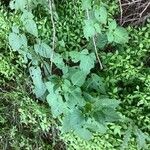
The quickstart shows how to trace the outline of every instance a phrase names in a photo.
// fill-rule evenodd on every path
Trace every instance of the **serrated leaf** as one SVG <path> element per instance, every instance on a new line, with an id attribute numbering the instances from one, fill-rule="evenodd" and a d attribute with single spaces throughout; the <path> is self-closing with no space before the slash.
<path id="1" fill-rule="evenodd" d="M 70 122 L 70 126 L 71 125 L 73 130 L 75 130 L 81 127 L 81 125 L 82 127 L 85 122 L 85 119 L 83 114 L 82 113 L 79 109 L 75 108 L 76 109 L 72 109 L 70 113 L 69 111 Z"/>
<path id="2" fill-rule="evenodd" d="M 82 6 L 83 10 L 91 9 L 91 0 L 82 0 Z"/>
<path id="3" fill-rule="evenodd" d="M 106 45 L 108 42 L 107 35 L 105 34 L 99 34 L 96 38 L 96 44 L 99 49 L 103 49 Z"/>
<path id="4" fill-rule="evenodd" d="M 71 51 L 70 53 L 69 51 L 69 56 L 70 56 L 72 61 L 75 63 L 78 63 L 76 62 L 80 61 L 80 54 L 81 56 L 80 52 L 76 51 Z"/>
<path id="5" fill-rule="evenodd" d="M 9 36 L 9 43 L 13 50 L 19 50 L 21 48 L 22 44 L 22 42 L 19 35 L 15 33 L 10 33 Z"/>
<path id="6" fill-rule="evenodd" d="M 47 82 L 46 85 L 47 88 L 50 93 L 49 95 L 48 93 L 47 100 L 48 102 L 51 107 L 52 114 L 54 118 L 55 118 L 62 114 L 65 110 L 65 105 L 62 98 L 63 97 L 59 94 L 59 90 L 55 89 L 57 90 L 54 90 L 54 84 L 51 82 Z"/>
<path id="7" fill-rule="evenodd" d="M 80 137 L 85 140 L 90 140 L 92 138 L 92 134 L 88 129 L 84 128 L 79 128 L 75 130 L 75 133 Z"/>
<path id="8" fill-rule="evenodd" d="M 85 88 L 89 89 L 87 88 L 93 89 L 100 93 L 105 94 L 106 94 L 105 85 L 103 82 L 102 78 L 96 74 L 92 73 L 94 74 L 91 74 L 91 77 L 88 81 L 87 87 Z"/>
<path id="9" fill-rule="evenodd" d="M 120 102 L 118 100 L 106 98 L 102 98 L 104 99 L 100 99 L 99 102 L 102 107 L 109 107 L 114 109 L 119 106 Z"/>
<path id="10" fill-rule="evenodd" d="M 117 27 L 114 32 L 113 34 L 114 36 L 114 42 L 121 44 L 127 43 L 129 38 L 128 35 L 127 31 L 125 31 L 127 30 L 122 27 Z"/>
<path id="11" fill-rule="evenodd" d="M 123 142 L 121 146 L 120 150 L 123 150 L 128 147 L 128 143 L 130 140 L 132 132 L 132 128 L 130 127 L 126 130 L 123 140 Z"/>
<path id="12" fill-rule="evenodd" d="M 36 37 L 38 37 L 38 33 L 37 26 L 34 20 L 30 19 L 27 19 L 24 23 L 25 29 L 26 27 L 27 32 L 35 36 Z"/>
<path id="13" fill-rule="evenodd" d="M 45 85 L 42 80 L 41 69 L 38 67 L 30 67 L 29 69 L 30 75 L 33 81 L 34 85 L 34 90 L 33 90 L 36 95 L 37 99 L 38 98 L 40 97 L 45 93 L 46 89 Z"/>
<path id="14" fill-rule="evenodd" d="M 146 142 L 147 136 L 139 129 L 136 130 L 136 134 L 137 146 L 139 147 L 137 147 L 139 150 L 145 147 L 146 146 Z"/>
<path id="15" fill-rule="evenodd" d="M 63 58 L 60 54 L 56 53 L 54 53 L 53 60 L 52 60 L 55 65 L 64 72 L 62 73 L 65 74 L 68 72 L 68 68 L 65 64 Z"/>
<path id="16" fill-rule="evenodd" d="M 51 58 L 52 53 L 52 49 L 45 43 L 38 43 L 40 44 L 35 44 L 34 47 L 35 52 L 41 56 L 47 58 Z"/>
<path id="17" fill-rule="evenodd" d="M 82 71 L 79 70 L 73 74 L 71 78 L 71 80 L 74 86 L 75 85 L 81 87 L 84 83 L 86 78 L 86 74 Z"/>
<path id="18" fill-rule="evenodd" d="M 26 5 L 27 5 L 27 0 L 12 0 L 10 3 L 10 8 L 13 9 L 19 10 L 19 9 L 23 11 L 24 10 Z"/>
<path id="19" fill-rule="evenodd" d="M 83 107 L 85 105 L 85 101 L 81 94 L 82 93 L 80 88 L 76 88 L 74 89 L 71 91 L 69 91 L 71 92 L 67 94 L 67 97 L 66 102 L 69 108 L 71 109 L 77 106 Z"/>
<path id="20" fill-rule="evenodd" d="M 28 47 L 27 46 L 27 40 L 25 35 L 24 34 L 20 35 L 22 34 L 17 34 L 12 32 L 12 33 L 9 34 L 9 43 L 13 50 L 15 50 L 19 51 L 22 46 Z"/>
<path id="21" fill-rule="evenodd" d="M 109 44 L 110 43 L 114 41 L 114 37 L 113 32 L 108 32 L 106 33 Z"/>
<path id="22" fill-rule="evenodd" d="M 115 20 L 114 19 L 111 23 L 110 21 L 108 27 L 110 31 L 112 31 L 116 29 L 117 28 L 117 24 Z"/>
<path id="23" fill-rule="evenodd" d="M 100 23 L 105 24 L 107 23 L 107 11 L 105 7 L 101 6 L 98 10 L 97 8 L 94 13 L 95 13 L 95 17 Z"/>
<path id="24" fill-rule="evenodd" d="M 99 123 L 93 119 L 88 119 L 88 120 L 85 126 L 87 126 L 85 127 L 91 130 L 89 131 L 98 132 L 102 134 L 104 134 L 106 132 L 107 128 L 108 127 L 103 124 Z"/>
<path id="25" fill-rule="evenodd" d="M 93 21 L 91 20 L 85 20 L 85 26 L 83 28 L 84 35 L 87 40 L 89 40 L 89 38 L 93 37 L 96 33 Z"/>
<path id="26" fill-rule="evenodd" d="M 85 74 L 89 74 L 91 69 L 94 68 L 95 64 L 96 58 L 94 53 L 90 53 L 92 54 L 85 55 L 81 55 L 80 58 L 80 68 Z"/>
<path id="27" fill-rule="evenodd" d="M 99 24 L 97 22 L 96 24 L 95 22 L 94 27 L 97 33 L 101 33 L 101 28 Z"/>

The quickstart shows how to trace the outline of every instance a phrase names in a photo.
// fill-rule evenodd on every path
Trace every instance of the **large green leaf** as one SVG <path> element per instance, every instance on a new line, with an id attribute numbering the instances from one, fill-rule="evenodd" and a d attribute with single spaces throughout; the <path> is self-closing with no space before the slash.
<path id="1" fill-rule="evenodd" d="M 82 71 L 79 70 L 73 74 L 71 78 L 71 80 L 74 86 L 75 85 L 81 87 L 84 83 L 86 78 L 86 74 Z"/>
<path id="2" fill-rule="evenodd" d="M 34 20 L 30 19 L 27 19 L 25 23 L 24 24 L 25 27 L 27 31 L 28 32 L 36 37 L 38 37 L 38 33 L 37 26 Z"/>
<path id="3" fill-rule="evenodd" d="M 101 77 L 96 74 L 92 73 L 91 76 L 91 77 L 87 82 L 87 87 L 85 88 L 89 89 L 93 89 L 100 93 L 105 94 L 106 94 L 105 85 Z"/>
<path id="4" fill-rule="evenodd" d="M 53 117 L 55 117 L 55 118 L 62 114 L 64 111 L 65 113 L 65 103 L 63 101 L 62 97 L 59 93 L 59 90 L 58 89 L 54 90 L 54 84 L 51 82 L 47 82 L 46 84 L 47 90 L 48 88 L 49 93 L 47 97 L 47 100 L 49 104 L 51 107 L 51 109 Z"/>
<path id="5" fill-rule="evenodd" d="M 40 44 L 35 44 L 34 47 L 35 52 L 41 56 L 47 58 L 51 58 L 52 53 L 52 49 L 45 43 L 38 43 Z"/>
<path id="6" fill-rule="evenodd" d="M 22 40 L 21 40 L 19 35 L 15 33 L 10 33 L 9 36 L 9 43 L 13 50 L 19 50 L 21 48 L 22 44 Z"/>
<path id="7" fill-rule="evenodd" d="M 105 34 L 99 34 L 96 38 L 96 44 L 99 49 L 103 49 L 106 45 L 108 42 L 107 35 Z"/>
<path id="8" fill-rule="evenodd" d="M 70 109 L 75 108 L 73 107 L 79 106 L 83 107 L 85 105 L 85 101 L 81 94 L 82 92 L 80 88 L 78 88 L 80 87 L 76 88 L 69 92 L 71 93 L 67 93 L 67 95 L 65 95 L 66 101 L 67 104 Z"/>
<path id="9" fill-rule="evenodd" d="M 27 5 L 27 0 L 12 0 L 10 3 L 10 8 L 12 9 L 19 10 L 19 9 L 23 11 L 24 10 L 26 5 Z"/>
<path id="10" fill-rule="evenodd" d="M 95 63 L 96 59 L 96 58 L 94 53 L 89 54 L 88 51 L 89 50 L 84 50 L 81 52 L 80 61 L 80 68 L 85 74 L 89 74 L 91 69 L 94 68 Z"/>
<path id="11" fill-rule="evenodd" d="M 33 19 L 33 14 L 31 12 L 25 11 L 24 11 L 21 17 L 21 21 L 22 21 L 25 27 L 25 28 L 27 31 L 28 32 L 36 37 L 38 37 L 38 31 L 36 23 Z"/>
<path id="12" fill-rule="evenodd" d="M 87 129 L 83 127 L 81 128 L 79 128 L 75 130 L 75 133 L 80 137 L 85 140 L 90 140 L 92 137 L 92 133 Z"/>
<path id="13" fill-rule="evenodd" d="M 45 85 L 42 80 L 41 70 L 40 67 L 30 67 L 29 69 L 30 75 L 33 81 L 34 85 L 34 90 L 33 90 L 36 95 L 37 98 L 41 97 L 44 93 L 45 93 L 46 89 Z"/>
<path id="14" fill-rule="evenodd" d="M 100 23 L 105 24 L 107 23 L 107 11 L 105 7 L 101 6 L 99 9 L 95 9 L 95 13 L 94 11 L 95 15 L 95 17 Z"/>
<path id="15" fill-rule="evenodd" d="M 114 36 L 114 42 L 121 44 L 127 43 L 129 39 L 128 34 L 126 30 L 127 29 L 125 29 L 122 27 L 117 27 L 114 32 L 113 34 Z"/>
<path id="16" fill-rule="evenodd" d="M 94 37 L 96 33 L 96 30 L 95 29 L 93 20 L 92 20 L 88 19 L 90 20 L 85 20 L 85 24 L 83 28 L 84 35 L 87 40 L 89 40 L 89 38 Z"/>

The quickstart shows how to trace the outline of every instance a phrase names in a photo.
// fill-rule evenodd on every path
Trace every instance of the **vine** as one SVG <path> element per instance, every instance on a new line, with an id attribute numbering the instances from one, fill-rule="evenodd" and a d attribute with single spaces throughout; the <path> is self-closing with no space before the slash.
<path id="1" fill-rule="evenodd" d="M 53 5 L 54 7 L 54 2 L 51 0 L 46 1 L 42 0 L 13 0 L 11 3 L 11 8 L 21 12 L 21 21 L 23 26 L 19 31 L 19 27 L 14 24 L 12 31 L 9 35 L 9 43 L 12 49 L 18 51 L 24 58 L 24 62 L 28 63 L 30 76 L 33 82 L 33 92 L 39 100 L 40 99 L 44 100 L 46 99 L 51 108 L 51 112 L 54 118 L 56 118 L 62 123 L 62 132 L 74 132 L 83 138 L 88 140 L 91 139 L 93 132 L 105 133 L 107 129 L 107 124 L 111 122 L 117 121 L 121 118 L 116 111 L 116 108 L 120 102 L 108 97 L 103 80 L 94 70 L 97 60 L 100 66 L 100 69 L 103 69 L 102 63 L 99 56 L 99 48 L 104 48 L 104 46 L 111 43 L 116 44 L 125 44 L 128 40 L 128 35 L 125 29 L 118 26 L 115 20 L 108 20 L 108 15 L 106 7 L 102 4 L 98 4 L 90 0 L 84 0 L 82 4 L 84 10 L 87 14 L 87 19 L 84 20 L 83 32 L 85 37 L 89 43 L 91 40 L 94 46 L 94 50 L 90 51 L 86 48 L 79 51 L 72 51 L 60 53 L 57 53 L 55 45 L 57 41 Z M 32 11 L 33 7 L 41 4 L 49 14 L 52 25 L 52 42 L 50 39 L 51 46 L 41 40 L 39 35 L 37 26 Z M 29 37 L 35 38 L 35 43 L 29 45 Z M 53 72 L 53 67 L 62 73 L 58 74 Z M 99 41 L 97 38 L 101 37 Z M 71 66 L 70 64 L 66 62 L 71 62 Z"/>

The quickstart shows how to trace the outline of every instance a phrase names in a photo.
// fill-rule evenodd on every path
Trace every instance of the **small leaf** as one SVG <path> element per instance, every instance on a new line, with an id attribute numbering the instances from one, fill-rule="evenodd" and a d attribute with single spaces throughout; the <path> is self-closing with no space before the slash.
<path id="1" fill-rule="evenodd" d="M 85 73 L 82 71 L 79 70 L 73 74 L 71 78 L 71 80 L 74 86 L 75 85 L 76 85 L 80 87 L 84 84 L 86 77 Z"/>
<path id="2" fill-rule="evenodd" d="M 100 23 L 105 24 L 107 23 L 107 11 L 105 7 L 101 6 L 100 8 L 95 10 L 95 17 Z"/>
<path id="3" fill-rule="evenodd" d="M 51 58 L 52 53 L 52 49 L 45 43 L 38 43 L 40 44 L 35 44 L 34 47 L 35 52 L 41 56 L 47 58 Z"/>
<path id="4" fill-rule="evenodd" d="M 113 34 L 114 36 L 114 42 L 121 44 L 127 43 L 129 38 L 128 35 L 127 31 L 122 27 L 117 27 L 114 32 Z"/>

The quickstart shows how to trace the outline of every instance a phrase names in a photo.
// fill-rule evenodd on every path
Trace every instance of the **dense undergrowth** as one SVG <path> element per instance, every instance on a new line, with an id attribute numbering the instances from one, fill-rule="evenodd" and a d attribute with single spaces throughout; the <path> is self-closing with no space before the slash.
<path id="1" fill-rule="evenodd" d="M 95 133 L 91 141 L 84 141 L 72 133 L 60 135 L 59 128 L 54 122 L 50 113 L 50 109 L 45 102 L 37 101 L 31 90 L 31 85 L 30 80 L 27 76 L 27 68 L 24 63 L 22 63 L 23 58 L 16 52 L 12 52 L 8 43 L 8 35 L 11 29 L 13 23 L 19 24 L 20 22 L 19 18 L 20 16 L 8 11 L 5 7 L 1 7 L 0 14 L 0 52 L 1 50 L 0 59 L 0 96 L 1 100 L 0 107 L 0 149 L 76 149 L 78 150 L 83 149 L 114 150 L 119 149 L 122 145 L 122 149 L 128 145 L 128 149 L 135 150 L 141 147 L 146 147 L 143 149 L 149 149 L 150 145 L 147 140 L 145 144 L 145 136 L 149 136 L 150 128 L 150 118 L 149 114 L 150 108 L 150 64 L 149 60 L 150 54 L 149 55 L 150 41 L 150 26 L 149 21 L 142 27 L 129 27 L 127 28 L 130 38 L 128 43 L 124 45 L 110 45 L 99 51 L 101 56 L 101 60 L 104 68 L 102 71 L 97 67 L 97 73 L 104 78 L 109 97 L 119 100 L 121 103 L 118 109 L 125 121 L 116 123 L 110 123 L 108 126 L 109 129 L 106 134 L 102 135 Z M 61 21 L 56 25 L 58 41 L 57 50 L 61 53 L 62 51 L 81 50 L 84 46 L 88 44 L 83 35 L 83 28 L 82 30 L 84 14 L 81 7 L 81 0 L 77 1 L 62 1 L 60 6 L 56 1 L 56 8 Z M 50 19 L 39 15 L 36 20 L 41 37 L 45 42 L 49 42 L 49 38 L 52 33 L 50 29 Z M 112 5 L 108 7 L 110 18 L 114 15 L 118 7 L 117 3 L 109 1 L 108 3 Z M 138 144 L 136 141 L 138 139 Z"/>

